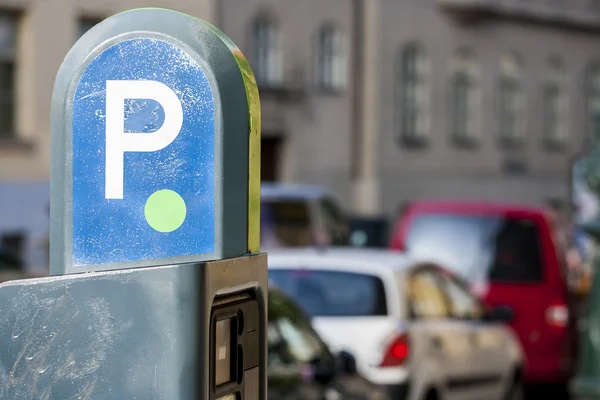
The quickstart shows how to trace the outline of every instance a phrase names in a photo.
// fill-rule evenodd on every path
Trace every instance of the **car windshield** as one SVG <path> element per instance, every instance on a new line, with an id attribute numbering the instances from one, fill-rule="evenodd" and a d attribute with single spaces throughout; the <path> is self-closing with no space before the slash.
<path id="1" fill-rule="evenodd" d="M 508 218 L 501 216 L 485 216 L 429 214 L 416 216 L 412 221 L 405 243 L 406 251 L 415 257 L 439 262 L 471 282 L 496 282 L 529 283 L 541 281 L 543 272 L 537 225 L 529 219 Z"/>
<path id="2" fill-rule="evenodd" d="M 299 303 L 310 316 L 376 316 L 387 315 L 387 310 L 383 283 L 379 278 L 371 275 L 356 273 L 320 270 L 292 269 L 269 269 L 269 279 Z"/>

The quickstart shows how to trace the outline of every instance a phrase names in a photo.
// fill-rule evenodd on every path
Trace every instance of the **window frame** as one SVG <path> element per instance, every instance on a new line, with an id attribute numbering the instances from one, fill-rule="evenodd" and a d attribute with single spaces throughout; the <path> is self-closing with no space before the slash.
<path id="1" fill-rule="evenodd" d="M 460 72 L 454 72 L 452 79 L 452 103 L 453 107 L 452 112 L 452 130 L 451 135 L 455 141 L 457 140 L 469 138 L 471 135 L 468 127 L 470 118 L 468 105 L 469 101 L 469 97 L 470 83 L 468 75 L 464 70 Z"/>
<path id="2" fill-rule="evenodd" d="M 477 57 L 473 51 L 467 48 L 460 48 L 454 54 L 450 64 L 449 100 L 448 109 L 450 116 L 450 129 L 449 136 L 451 141 L 455 146 L 465 148 L 471 148 L 476 147 L 480 139 L 481 121 L 481 108 L 479 107 L 481 94 L 479 86 L 480 80 L 480 75 Z M 463 109 L 458 109 L 459 102 L 456 101 L 458 93 L 463 93 L 464 97 Z M 463 130 L 461 132 L 457 130 L 459 123 L 459 113 L 464 114 L 461 123 Z"/>
<path id="3" fill-rule="evenodd" d="M 542 99 L 541 103 L 542 109 L 542 137 L 544 146 L 549 150 L 563 150 L 568 142 L 568 100 L 566 90 L 567 86 L 566 71 L 565 65 L 561 59 L 557 57 L 548 59 L 541 91 Z"/>
<path id="4" fill-rule="evenodd" d="M 427 264 L 429 265 L 422 265 L 412 269 L 407 274 L 405 278 L 405 288 L 406 288 L 404 297 L 406 302 L 406 309 L 407 319 L 413 321 L 436 321 L 447 320 L 451 318 L 451 313 L 449 301 L 444 291 L 440 286 L 440 281 L 437 275 L 438 271 L 436 266 Z M 414 310 L 413 302 L 413 295 L 411 287 L 412 280 L 419 275 L 420 274 L 430 274 L 432 279 L 435 283 L 446 310 L 445 315 L 436 317 L 425 317 L 417 315 Z"/>
<path id="5" fill-rule="evenodd" d="M 400 144 L 407 147 L 422 148 L 428 145 L 430 138 L 430 112 L 431 98 L 427 55 L 422 46 L 415 41 L 402 46 L 397 53 L 394 74 L 394 80 L 396 89 L 395 102 L 395 110 L 398 136 Z"/>
<path id="6" fill-rule="evenodd" d="M 502 55 L 499 64 L 499 71 L 497 81 L 497 96 L 496 115 L 497 135 L 500 146 L 506 148 L 520 148 L 525 144 L 526 118 L 527 113 L 526 106 L 526 93 L 524 87 L 524 64 L 520 55 L 513 51 Z M 512 128 L 506 129 L 506 122 L 512 119 Z"/>
<path id="7" fill-rule="evenodd" d="M 315 58 L 316 62 L 315 69 L 316 85 L 317 89 L 325 93 L 338 93 L 344 91 L 347 86 L 348 63 L 346 39 L 341 30 L 337 25 L 331 22 L 328 22 L 321 25 L 316 33 L 315 44 Z"/>
<path id="8" fill-rule="evenodd" d="M 282 83 L 283 78 L 282 51 L 280 45 L 280 34 L 278 25 L 272 18 L 262 15 L 254 19 L 250 25 L 252 56 L 251 61 L 256 80 L 259 86 L 271 88 L 279 87 Z"/>
<path id="9" fill-rule="evenodd" d="M 10 47 L 6 49 L 0 49 L 0 60 L 1 68 L 8 68 L 8 75 L 12 75 L 9 83 L 6 88 L 0 88 L 0 107 L 6 109 L 6 113 L 8 120 L 5 127 L 4 122 L 0 120 L 0 140 L 13 140 L 18 139 L 17 128 L 18 123 L 17 118 L 17 109 L 18 105 L 17 101 L 18 91 L 17 80 L 19 65 L 18 53 L 19 41 L 20 13 L 5 9 L 0 11 L 0 22 L 5 23 L 6 21 L 10 43 L 6 45 Z"/>

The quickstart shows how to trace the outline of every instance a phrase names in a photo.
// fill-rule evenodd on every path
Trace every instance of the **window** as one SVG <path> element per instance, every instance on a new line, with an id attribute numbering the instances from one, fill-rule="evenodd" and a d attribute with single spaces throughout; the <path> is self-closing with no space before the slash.
<path id="1" fill-rule="evenodd" d="M 254 22 L 252 27 L 253 47 L 253 69 L 258 83 L 264 85 L 271 86 L 275 86 L 281 83 L 281 56 L 279 47 L 277 29 L 274 23 L 266 18 L 262 17 Z"/>
<path id="2" fill-rule="evenodd" d="M 446 298 L 440 288 L 439 281 L 431 270 L 420 270 L 410 277 L 408 283 L 408 288 L 409 308 L 413 317 L 420 319 L 439 319 L 449 317 L 449 310 Z"/>
<path id="3" fill-rule="evenodd" d="M 310 204 L 306 199 L 290 199 L 280 198 L 278 199 L 262 199 L 261 204 L 261 245 L 265 248 L 292 247 L 298 247 L 311 246 L 313 243 L 313 228 Z"/>
<path id="4" fill-rule="evenodd" d="M 409 145 L 415 145 L 424 144 L 428 135 L 428 110 L 429 104 L 427 78 L 427 68 L 425 58 L 423 52 L 419 46 L 415 44 L 410 44 L 400 51 L 397 62 L 397 74 L 398 94 L 397 103 L 399 120 L 400 135 L 402 143 Z"/>
<path id="5" fill-rule="evenodd" d="M 500 282 L 537 282 L 542 280 L 543 269 L 541 251 L 536 223 L 526 219 L 505 219 L 500 225 L 496 233 L 492 244 L 495 248 L 495 255 L 489 273 L 489 277 L 491 281 Z"/>
<path id="6" fill-rule="evenodd" d="M 498 119 L 500 143 L 506 146 L 510 146 L 521 145 L 524 139 L 524 127 L 525 105 L 522 78 L 522 62 L 516 54 L 512 53 L 501 58 L 500 65 L 499 90 L 498 88 L 499 102 Z"/>
<path id="7" fill-rule="evenodd" d="M 320 89 L 329 90 L 341 90 L 345 88 L 347 76 L 347 67 L 346 46 L 344 38 L 337 28 L 331 24 L 326 24 L 318 31 L 317 56 L 317 82 Z"/>
<path id="8" fill-rule="evenodd" d="M 451 315 L 456 318 L 479 319 L 484 315 L 484 309 L 481 304 L 462 283 L 460 283 L 455 279 L 444 274 L 440 275 L 442 287 L 449 300 L 450 304 Z"/>
<path id="9" fill-rule="evenodd" d="M 565 71 L 562 63 L 558 58 L 553 58 L 547 64 L 543 86 L 543 99 L 542 103 L 543 109 L 543 137 L 546 145 L 552 147 L 560 147 L 566 144 L 567 138 L 566 115 L 567 109 L 565 93 Z"/>
<path id="10" fill-rule="evenodd" d="M 477 62 L 473 53 L 465 49 L 461 49 L 453 58 L 451 68 L 451 100 L 450 109 L 452 113 L 451 118 L 451 135 L 454 142 L 458 145 L 468 145 L 473 143 L 479 134 L 479 109 L 481 101 L 478 89 L 478 69 Z"/>
<path id="11" fill-rule="evenodd" d="M 17 15 L 7 12 L 0 12 L 0 138 L 14 137 L 16 132 L 15 119 L 15 102 L 16 98 L 15 89 L 15 76 L 17 68 L 17 41 L 18 19 Z"/>
<path id="12" fill-rule="evenodd" d="M 383 283 L 378 277 L 366 274 L 323 270 L 289 269 L 274 269 L 269 269 L 269 279 L 294 299 L 312 316 L 378 316 L 387 315 L 386 298 Z"/>
<path id="13" fill-rule="evenodd" d="M 102 19 L 96 18 L 92 18 L 84 17 L 79 20 L 79 26 L 78 39 L 82 36 L 89 30 L 96 25 L 102 21 Z"/>
<path id="14" fill-rule="evenodd" d="M 304 364 L 319 362 L 323 363 L 333 363 L 333 358 L 327 347 L 312 328 L 310 322 L 301 310 L 280 293 L 275 291 L 270 291 L 268 298 L 268 325 L 267 334 L 268 356 L 268 364 L 271 370 L 279 365 Z"/>
<path id="15" fill-rule="evenodd" d="M 586 134 L 588 139 L 594 139 L 600 137 L 600 64 L 596 63 L 592 63 L 587 69 L 585 77 L 585 92 L 586 102 L 585 106 L 586 112 Z"/>
<path id="16" fill-rule="evenodd" d="M 534 221 L 527 219 L 517 219 L 500 216 L 435 214 L 415 216 L 410 226 L 406 244 L 407 252 L 419 258 L 425 257 L 442 264 L 461 277 L 473 282 L 498 282 L 529 283 L 542 281 L 543 275 L 542 257 L 538 234 L 538 227 Z"/>

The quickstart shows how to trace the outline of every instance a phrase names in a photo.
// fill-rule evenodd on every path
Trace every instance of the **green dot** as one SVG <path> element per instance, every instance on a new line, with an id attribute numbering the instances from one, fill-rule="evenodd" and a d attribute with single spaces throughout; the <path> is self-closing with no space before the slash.
<path id="1" fill-rule="evenodd" d="M 187 210 L 186 205 L 182 197 L 174 191 L 166 189 L 157 191 L 150 196 L 146 202 L 144 212 L 146 220 L 151 227 L 157 231 L 165 233 L 174 231 L 182 225 L 186 217 Z"/>

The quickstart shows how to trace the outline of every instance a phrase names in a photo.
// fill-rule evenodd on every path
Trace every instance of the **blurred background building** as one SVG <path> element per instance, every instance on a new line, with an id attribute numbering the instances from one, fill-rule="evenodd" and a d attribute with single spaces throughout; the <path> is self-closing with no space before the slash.
<path id="1" fill-rule="evenodd" d="M 0 0 L 0 246 L 15 248 L 33 269 L 45 262 L 43 242 L 48 227 L 50 98 L 56 71 L 72 43 L 94 24 L 113 13 L 140 6 L 162 6 L 199 16 L 216 24 L 240 46 L 252 65 L 260 86 L 263 117 L 262 159 L 264 180 L 323 184 L 329 187 L 351 214 L 391 216 L 402 201 L 426 198 L 491 199 L 540 203 L 550 197 L 566 200 L 569 195 L 570 162 L 581 151 L 585 138 L 598 131 L 599 119 L 594 117 L 600 105 L 600 0 L 170 0 L 146 2 L 140 0 L 102 1 L 80 0 Z"/>
<path id="2" fill-rule="evenodd" d="M 600 76 L 596 61 L 600 6 L 598 1 L 436 0 L 302 1 L 223 0 L 220 25 L 237 41 L 250 59 L 260 83 L 264 110 L 263 130 L 264 178 L 321 183 L 334 189 L 346 206 L 357 212 L 378 212 L 390 215 L 401 201 L 429 197 L 460 197 L 538 202 L 550 197 L 566 198 L 571 157 L 580 151 L 583 137 L 597 128 L 592 111 L 600 99 Z M 364 196 L 357 196 L 352 187 L 358 187 Z"/>

